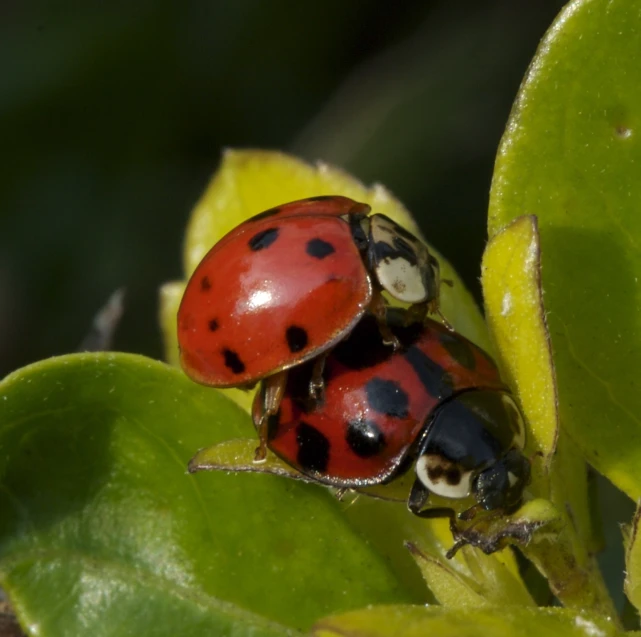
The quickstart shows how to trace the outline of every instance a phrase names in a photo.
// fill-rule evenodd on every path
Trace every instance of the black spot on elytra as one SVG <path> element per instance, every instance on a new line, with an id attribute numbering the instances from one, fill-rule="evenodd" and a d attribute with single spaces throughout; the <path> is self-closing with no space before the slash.
<path id="1" fill-rule="evenodd" d="M 377 365 L 389 359 L 394 353 L 392 348 L 384 344 L 382 338 L 377 321 L 372 315 L 366 314 L 352 332 L 336 346 L 331 355 L 343 365 L 351 369 L 360 370 Z M 423 330 L 422 324 L 417 322 L 407 326 L 403 325 L 405 315 L 403 310 L 396 311 L 389 309 L 386 321 L 393 334 L 399 339 L 402 349 L 408 348 L 420 338 Z"/>
<path id="2" fill-rule="evenodd" d="M 249 248 L 253 251 L 258 251 L 266 248 L 273 244 L 278 237 L 279 232 L 278 228 L 269 228 L 254 235 L 248 242 Z"/>
<path id="3" fill-rule="evenodd" d="M 219 324 L 217 319 L 211 319 L 208 323 L 208 327 L 210 331 L 214 332 L 215 331 L 219 328 Z"/>
<path id="4" fill-rule="evenodd" d="M 306 246 L 306 253 L 312 257 L 321 260 L 335 252 L 334 246 L 330 243 L 320 238 L 316 238 L 309 240 Z"/>
<path id="5" fill-rule="evenodd" d="M 245 223 L 250 223 L 262 220 L 276 215 L 281 212 L 281 207 L 275 207 L 257 214 L 248 219 Z"/>
<path id="6" fill-rule="evenodd" d="M 286 333 L 286 338 L 288 346 L 291 352 L 294 353 L 301 351 L 308 345 L 309 340 L 307 332 L 305 329 L 298 326 L 292 325 L 287 328 Z"/>
<path id="7" fill-rule="evenodd" d="M 407 418 L 409 411 L 409 397 L 399 384 L 395 381 L 375 377 L 366 383 L 365 389 L 369 406 L 375 411 L 390 417 L 401 418 Z"/>
<path id="8" fill-rule="evenodd" d="M 449 332 L 441 331 L 438 335 L 439 341 L 456 362 L 468 370 L 474 370 L 476 366 L 476 362 L 473 350 L 471 344 L 466 340 L 459 336 Z"/>
<path id="9" fill-rule="evenodd" d="M 412 346 L 405 352 L 404 357 L 410 364 L 414 370 L 427 393 L 435 399 L 442 399 L 451 396 L 453 391 L 453 381 L 450 374 L 444 370 L 445 369 L 427 355 L 418 346 Z"/>
<path id="10" fill-rule="evenodd" d="M 335 198 L 335 196 L 331 195 L 323 195 L 321 196 L 316 196 L 308 198 L 308 201 L 326 201 L 331 200 Z"/>
<path id="11" fill-rule="evenodd" d="M 235 351 L 225 348 L 222 353 L 223 353 L 225 366 L 231 370 L 235 374 L 242 374 L 245 370 L 245 366 L 241 359 Z"/>
<path id="12" fill-rule="evenodd" d="M 301 468 L 305 470 L 323 473 L 327 470 L 329 459 L 330 443 L 326 436 L 314 427 L 303 421 L 300 421 L 297 427 L 296 438 L 298 446 L 297 461 Z"/>
<path id="13" fill-rule="evenodd" d="M 376 320 L 370 315 L 366 315 L 346 339 L 341 340 L 332 353 L 333 357 L 341 364 L 350 369 L 361 370 L 376 365 L 388 359 L 393 353 L 392 347 L 384 346 Z"/>
<path id="14" fill-rule="evenodd" d="M 201 282 L 201 290 L 204 292 L 208 291 L 212 288 L 211 283 L 208 277 L 206 275 L 202 277 Z"/>
<path id="15" fill-rule="evenodd" d="M 346 441 L 353 452 L 360 457 L 364 458 L 368 458 L 377 454 L 385 448 L 386 443 L 384 435 L 376 423 L 370 420 L 364 419 L 352 421 L 347 424 L 346 437 Z"/>

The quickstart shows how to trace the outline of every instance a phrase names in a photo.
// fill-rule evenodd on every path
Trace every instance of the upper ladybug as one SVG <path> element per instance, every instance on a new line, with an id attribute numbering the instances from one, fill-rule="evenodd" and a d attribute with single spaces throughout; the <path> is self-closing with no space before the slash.
<path id="1" fill-rule="evenodd" d="M 306 389 L 311 370 L 305 365 L 291 371 L 279 411 L 268 419 L 268 447 L 287 463 L 317 481 L 342 488 L 357 488 L 386 483 L 403 474 L 414 464 L 416 476 L 408 500 L 410 510 L 421 517 L 454 516 L 451 508 L 424 508 L 430 493 L 453 499 L 473 497 L 476 502 L 461 517 L 471 517 L 477 509 L 507 509 L 518 503 L 530 472 L 529 462 L 522 454 L 525 436 L 523 419 L 514 400 L 502 382 L 493 361 L 479 348 L 463 337 L 430 320 L 404 327 L 401 322 L 394 324 L 399 312 L 390 312 L 389 323 L 403 346 L 394 353 L 380 343 L 374 318 L 368 316 L 328 355 L 324 373 L 326 389 L 321 400 L 311 400 Z M 258 424 L 265 412 L 263 391 L 255 396 L 254 419 Z"/>
<path id="2" fill-rule="evenodd" d="M 341 196 L 322 196 L 285 204 L 258 214 L 229 232 L 207 253 L 190 278 L 178 311 L 178 338 L 183 369 L 195 381 L 215 387 L 249 386 L 267 376 L 268 414 L 276 412 L 286 381 L 284 370 L 327 352 L 350 332 L 368 309 L 379 318 L 380 331 L 385 341 L 395 346 L 399 343 L 384 323 L 385 307 L 380 291 L 385 290 L 397 299 L 414 305 L 413 315 L 425 315 L 427 309 L 438 312 L 439 290 L 439 264 L 421 241 L 381 213 L 368 216 L 371 207 Z M 311 393 L 323 386 L 321 378 L 323 359 L 319 357 L 311 383 Z M 264 457 L 264 432 L 256 459 Z"/>

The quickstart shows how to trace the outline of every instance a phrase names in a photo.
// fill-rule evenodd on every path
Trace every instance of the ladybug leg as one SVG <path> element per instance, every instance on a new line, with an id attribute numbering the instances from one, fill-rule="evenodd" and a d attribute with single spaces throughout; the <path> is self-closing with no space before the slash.
<path id="1" fill-rule="evenodd" d="M 372 296 L 369 308 L 377 321 L 379 330 L 384 344 L 392 346 L 395 351 L 401 347 L 401 344 L 398 338 L 394 335 L 386 321 L 387 309 L 385 300 L 380 290 L 374 290 Z"/>
<path id="2" fill-rule="evenodd" d="M 479 503 L 477 503 L 459 514 L 459 519 L 466 521 L 474 518 L 479 511 L 483 510 L 483 506 Z"/>
<path id="3" fill-rule="evenodd" d="M 345 487 L 341 487 L 343 488 L 339 488 L 334 491 L 334 495 L 338 501 L 342 501 L 345 495 L 349 489 Z"/>
<path id="4" fill-rule="evenodd" d="M 458 535 L 459 531 L 456 522 L 456 515 L 454 510 L 448 507 L 436 507 L 423 509 L 428 500 L 430 492 L 419 479 L 415 480 L 408 499 L 408 509 L 415 515 L 422 518 L 448 518 L 450 522 L 450 529 L 455 539 Z"/>
<path id="5" fill-rule="evenodd" d="M 437 315 L 445 327 L 450 331 L 455 332 L 454 328 L 444 316 L 440 310 L 440 288 L 443 283 L 453 287 L 453 282 L 448 279 L 441 279 L 440 274 L 440 266 L 438 260 L 430 254 L 429 259 L 429 265 L 431 266 L 434 277 L 435 289 L 435 297 L 427 303 L 429 312 Z"/>
<path id="6" fill-rule="evenodd" d="M 319 400 L 323 397 L 324 385 L 325 387 L 323 376 L 326 360 L 331 350 L 322 354 L 315 359 L 309 384 L 309 397 L 313 400 Z"/>
<path id="7" fill-rule="evenodd" d="M 405 314 L 404 321 L 404 325 L 407 326 L 411 325 L 415 323 L 424 323 L 429 307 L 429 303 L 424 302 L 415 304 L 409 307 Z"/>
<path id="8" fill-rule="evenodd" d="M 259 420 L 256 426 L 259 437 L 259 446 L 256 450 L 254 460 L 257 463 L 265 461 L 266 457 L 268 433 L 268 426 L 269 418 L 277 413 L 286 388 L 288 371 L 281 371 L 263 380 L 263 409 Z"/>
<path id="9" fill-rule="evenodd" d="M 429 491 L 419 480 L 415 480 L 408 499 L 408 509 L 415 515 L 424 519 L 444 518 L 448 518 L 450 531 L 454 540 L 454 545 L 450 548 L 446 554 L 447 559 L 451 559 L 461 547 L 468 543 L 458 526 L 455 511 L 448 507 L 438 507 L 423 509 L 429 497 Z"/>

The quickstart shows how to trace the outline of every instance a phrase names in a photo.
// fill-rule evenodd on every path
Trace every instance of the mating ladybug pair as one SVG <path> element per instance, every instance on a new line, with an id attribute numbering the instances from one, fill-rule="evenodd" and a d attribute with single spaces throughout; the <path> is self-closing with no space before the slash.
<path id="1" fill-rule="evenodd" d="M 424 508 L 430 493 L 456 499 L 473 496 L 477 503 L 461 515 L 471 517 L 477 509 L 508 509 L 518 503 L 529 476 L 529 463 L 521 453 L 524 437 L 522 416 L 487 354 L 447 327 L 425 318 L 428 311 L 439 314 L 440 266 L 422 242 L 383 214 L 368 215 L 370 206 L 332 195 L 297 201 L 260 213 L 231 231 L 213 247 L 193 273 L 178 311 L 178 334 L 183 368 L 194 381 L 217 387 L 248 387 L 263 380 L 252 409 L 260 440 L 256 460 L 264 459 L 266 446 L 299 471 L 319 482 L 345 488 L 356 488 L 389 482 L 414 464 L 417 476 L 408 501 L 411 512 L 424 517 L 451 516 L 451 508 Z M 410 305 L 408 310 L 387 310 L 382 292 Z"/>

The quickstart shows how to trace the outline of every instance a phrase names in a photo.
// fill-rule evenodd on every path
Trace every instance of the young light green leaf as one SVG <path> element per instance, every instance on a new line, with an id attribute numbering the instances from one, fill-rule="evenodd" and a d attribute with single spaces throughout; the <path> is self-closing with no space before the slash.
<path id="1" fill-rule="evenodd" d="M 535 217 L 526 216 L 519 218 L 491 239 L 483 255 L 482 280 L 487 322 L 496 347 L 498 361 L 503 378 L 516 394 L 522 407 L 528 423 L 528 448 L 543 455 L 546 467 L 554 453 L 558 430 L 556 382 L 540 287 L 539 238 Z"/>
<path id="2" fill-rule="evenodd" d="M 516 570 L 512 568 L 513 556 L 509 554 L 510 549 L 505 549 L 505 562 L 498 553 L 490 556 L 486 555 L 476 548 L 466 547 L 460 552 L 467 568 L 468 575 L 452 561 L 445 561 L 423 553 L 411 543 L 407 545 L 417 562 L 428 585 L 441 605 L 455 608 L 470 609 L 491 605 L 503 606 L 509 604 L 533 606 L 534 603 Z"/>
<path id="3" fill-rule="evenodd" d="M 552 501 L 540 500 L 538 510 L 531 501 L 516 515 L 524 516 L 525 527 L 533 529 L 548 517 L 558 517 L 558 535 L 555 541 L 549 542 L 545 533 L 541 539 L 536 536 L 523 550 L 548 579 L 551 588 L 565 605 L 615 613 L 593 558 L 588 549 L 593 543 L 587 488 L 586 464 L 577 454 L 565 431 L 558 432 L 557 395 L 554 367 L 544 312 L 540 281 L 540 249 L 536 218 L 523 215 L 495 235 L 489 242 L 483 258 L 482 279 L 488 324 L 495 343 L 504 378 L 517 394 L 528 422 L 532 463 L 533 480 L 527 491 L 540 498 L 547 498 Z"/>

